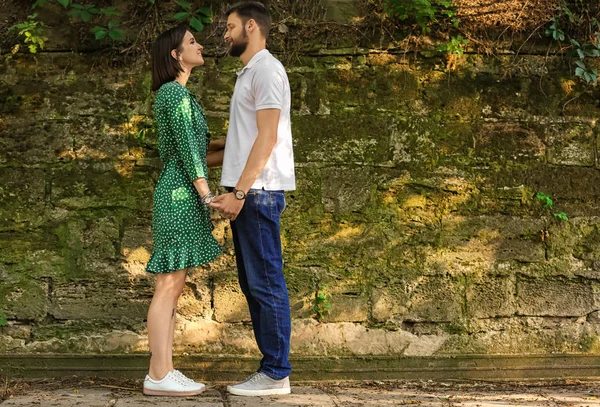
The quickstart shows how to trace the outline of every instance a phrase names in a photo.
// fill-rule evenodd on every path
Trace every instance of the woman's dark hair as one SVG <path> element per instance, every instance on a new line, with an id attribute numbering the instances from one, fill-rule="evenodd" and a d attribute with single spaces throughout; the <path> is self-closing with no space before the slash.
<path id="1" fill-rule="evenodd" d="M 268 38 L 271 22 L 271 16 L 266 6 L 259 2 L 255 1 L 249 1 L 245 2 L 241 2 L 236 4 L 226 12 L 226 18 L 231 14 L 236 13 L 241 19 L 244 25 L 250 19 L 255 20 L 264 38 Z"/>
<path id="2" fill-rule="evenodd" d="M 179 55 L 182 50 L 182 45 L 183 39 L 189 28 L 184 25 L 179 25 L 164 32 L 158 36 L 153 45 L 152 50 L 152 90 L 156 91 L 165 83 L 175 80 L 178 74 L 183 70 L 178 60 L 172 57 L 171 51 L 175 49 Z"/>

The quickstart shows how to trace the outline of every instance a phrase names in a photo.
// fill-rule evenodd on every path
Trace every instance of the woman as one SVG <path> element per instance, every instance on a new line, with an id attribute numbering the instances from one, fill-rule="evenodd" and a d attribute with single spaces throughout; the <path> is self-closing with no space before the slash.
<path id="1" fill-rule="evenodd" d="M 185 287 L 186 270 L 212 261 L 222 250 L 212 235 L 212 226 L 209 207 L 213 198 L 207 182 L 208 169 L 207 150 L 211 150 L 209 163 L 219 165 L 222 161 L 223 141 L 210 143 L 210 137 L 202 108 L 186 88 L 186 84 L 194 67 L 203 65 L 202 47 L 186 27 L 178 26 L 165 32 L 158 37 L 153 46 L 152 57 L 152 90 L 157 91 L 154 112 L 158 133 L 158 148 L 164 166 L 154 192 L 153 221 L 152 227 L 154 250 L 145 270 L 156 274 L 155 292 L 149 309 L 147 327 L 151 357 L 148 375 L 145 379 L 143 393 L 149 395 L 174 396 L 186 396 L 200 394 L 206 389 L 205 385 L 188 378 L 173 367 L 172 351 L 177 301 Z"/>

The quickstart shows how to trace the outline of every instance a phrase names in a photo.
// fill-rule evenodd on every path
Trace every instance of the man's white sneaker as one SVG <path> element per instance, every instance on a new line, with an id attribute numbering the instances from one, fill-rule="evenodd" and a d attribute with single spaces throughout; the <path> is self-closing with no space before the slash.
<path id="1" fill-rule="evenodd" d="M 248 396 L 262 396 L 288 394 L 291 392 L 289 377 L 279 380 L 272 379 L 263 373 L 255 373 L 245 380 L 234 385 L 227 386 L 227 391 L 233 395 Z"/>
<path id="2" fill-rule="evenodd" d="M 192 383 L 184 380 L 172 371 L 169 371 L 165 377 L 160 380 L 154 380 L 147 375 L 144 381 L 143 392 L 145 395 L 160 396 L 191 396 L 201 394 L 206 388 L 204 384 L 200 383 Z"/>

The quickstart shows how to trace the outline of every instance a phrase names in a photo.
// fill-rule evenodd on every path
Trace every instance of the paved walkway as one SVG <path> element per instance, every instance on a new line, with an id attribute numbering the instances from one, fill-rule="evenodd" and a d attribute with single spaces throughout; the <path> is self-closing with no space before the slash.
<path id="1" fill-rule="evenodd" d="M 291 395 L 272 397 L 239 397 L 226 394 L 221 385 L 209 389 L 201 396 L 182 398 L 168 398 L 146 397 L 138 390 L 128 390 L 122 387 L 106 385 L 80 389 L 71 388 L 49 389 L 36 389 L 35 384 L 23 388 L 11 397 L 0 403 L 0 407 L 18 406 L 103 407 L 151 407 L 156 406 L 195 407 L 314 406 L 333 407 L 346 406 L 350 407 L 369 406 L 404 406 L 408 405 L 441 407 L 462 406 L 476 407 L 531 406 L 577 406 L 600 407 L 600 393 L 596 392 L 600 384 L 591 382 L 583 383 L 551 385 L 537 385 L 518 383 L 436 383 L 430 382 L 410 383 L 388 382 L 374 382 L 355 383 L 327 383 L 294 385 Z"/>

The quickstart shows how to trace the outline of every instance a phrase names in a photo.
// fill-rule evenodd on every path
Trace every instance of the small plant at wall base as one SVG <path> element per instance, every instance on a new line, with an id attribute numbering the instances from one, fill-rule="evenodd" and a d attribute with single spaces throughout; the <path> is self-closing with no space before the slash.
<path id="1" fill-rule="evenodd" d="M 0 327 L 3 327 L 8 325 L 8 322 L 6 317 L 4 313 L 2 312 L 0 312 Z"/>
<path id="2" fill-rule="evenodd" d="M 538 200 L 542 206 L 544 212 L 552 214 L 552 217 L 557 220 L 563 222 L 568 221 L 567 215 L 563 212 L 554 212 L 553 207 L 554 203 L 550 196 L 542 192 L 538 192 L 535 196 Z M 548 229 L 548 222 L 544 222 L 546 223 L 544 230 L 541 231 L 541 240 L 544 241 L 549 240 L 550 236 Z"/>
<path id="3" fill-rule="evenodd" d="M 321 285 L 318 289 L 315 296 L 315 304 L 313 308 L 316 314 L 317 320 L 322 321 L 325 317 L 330 312 L 331 306 L 330 299 L 331 301 L 331 295 L 328 291 L 327 285 Z"/>

